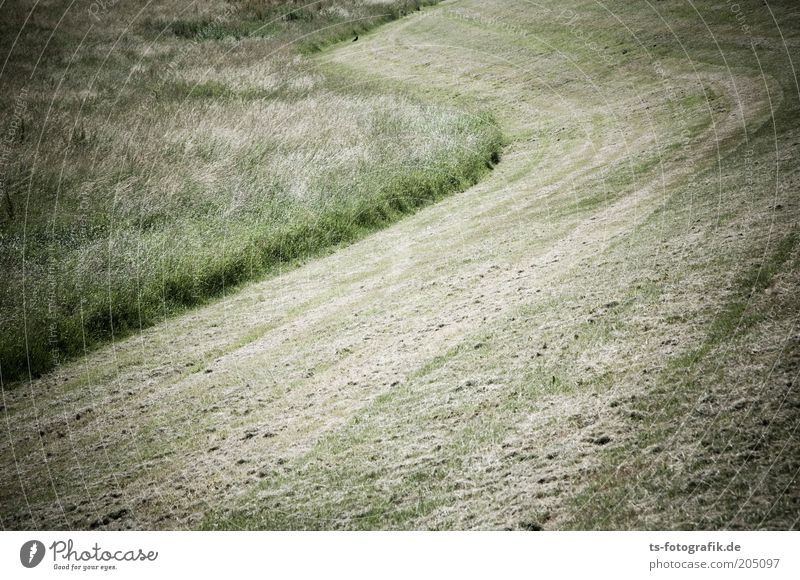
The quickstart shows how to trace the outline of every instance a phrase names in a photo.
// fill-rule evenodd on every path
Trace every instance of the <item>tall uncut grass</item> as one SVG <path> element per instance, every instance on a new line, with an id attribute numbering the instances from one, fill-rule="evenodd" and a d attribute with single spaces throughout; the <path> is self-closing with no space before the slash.
<path id="1" fill-rule="evenodd" d="M 447 194 L 470 186 L 497 160 L 501 138 L 491 118 L 360 85 L 319 70 L 304 54 L 418 8 L 423 2 L 277 2 L 252 0 L 202 4 L 192 9 L 166 2 L 154 5 L 138 0 L 100 10 L 87 3 L 66 15 L 48 44 L 47 39 L 68 3 L 38 7 L 22 29 L 26 9 L 5 8 L 11 14 L 0 26 L 0 47 L 10 58 L 2 82 L 0 259 L 4 281 L 0 293 L 0 372 L 4 381 L 36 375 L 108 339 L 121 336 L 216 296 L 240 283 L 357 238 Z M 11 41 L 21 28 L 24 32 L 12 50 Z"/>

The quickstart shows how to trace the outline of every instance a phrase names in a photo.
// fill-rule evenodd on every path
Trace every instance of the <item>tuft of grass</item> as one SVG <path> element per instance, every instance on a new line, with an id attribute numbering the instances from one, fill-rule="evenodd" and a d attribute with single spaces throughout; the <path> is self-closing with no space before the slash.
<path id="1" fill-rule="evenodd" d="M 790 258 L 797 244 L 797 235 L 795 231 L 780 239 L 771 253 L 765 257 L 765 261 L 756 264 L 740 275 L 733 291 L 733 297 L 728 304 L 715 319 L 711 326 L 705 348 L 707 349 L 722 341 L 744 332 L 751 326 L 758 321 L 759 317 L 758 313 L 748 314 L 748 306 L 755 295 L 764 290 L 771 284 L 775 276 Z"/>

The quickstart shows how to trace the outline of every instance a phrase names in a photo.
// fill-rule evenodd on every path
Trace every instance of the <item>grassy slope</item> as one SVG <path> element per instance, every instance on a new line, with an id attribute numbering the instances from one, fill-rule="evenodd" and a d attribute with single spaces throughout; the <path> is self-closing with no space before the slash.
<path id="1" fill-rule="evenodd" d="M 33 383 L 28 393 L 5 394 L 17 464 L 7 456 L 3 469 L 4 526 L 279 528 L 646 528 L 797 527 L 797 486 L 798 266 L 796 178 L 798 91 L 788 58 L 798 41 L 792 5 L 771 5 L 787 44 L 760 2 L 742 3 L 755 46 L 725 4 L 695 10 L 676 0 L 643 5 L 573 2 L 569 6 L 458 0 L 383 28 L 318 59 L 329 70 L 418 92 L 419 97 L 491 109 L 511 139 L 503 161 L 487 180 L 359 243 L 106 350 Z"/>
<path id="2" fill-rule="evenodd" d="M 402 1 L 380 4 L 318 2 L 302 9 L 292 3 L 258 2 L 218 3 L 191 9 L 133 2 L 87 19 L 84 6 L 62 14 L 63 5 L 38 6 L 24 29 L 25 9 L 7 7 L 15 16 L 3 24 L 4 51 L 13 57 L 3 77 L 8 125 L 0 130 L 14 138 L 5 146 L 0 258 L 7 280 L 0 297 L 3 331 L 0 340 L 0 372 L 5 381 L 34 376 L 113 337 L 117 339 L 219 295 L 242 283 L 350 242 L 480 178 L 500 152 L 500 135 L 488 116 L 421 103 L 399 93 L 389 97 L 374 87 L 347 84 L 322 74 L 301 54 L 390 20 L 425 3 Z M 45 36 L 28 32 L 30 28 L 56 31 L 45 51 Z M 28 130 L 12 127 L 16 105 Z M 28 35 L 10 51 L 17 27 Z M 44 61 L 32 67 L 41 52 Z"/>

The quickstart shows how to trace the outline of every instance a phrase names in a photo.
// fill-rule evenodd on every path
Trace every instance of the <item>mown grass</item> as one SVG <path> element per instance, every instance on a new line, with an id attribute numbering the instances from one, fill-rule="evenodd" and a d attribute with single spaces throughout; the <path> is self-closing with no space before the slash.
<path id="1" fill-rule="evenodd" d="M 692 158 L 689 154 L 708 141 L 725 97 L 709 86 L 701 92 L 674 95 L 655 111 L 660 147 L 636 150 L 585 179 L 573 195 L 561 196 L 552 208 L 540 201 L 541 223 L 597 209 L 644 186 L 655 187 L 661 200 L 634 233 L 609 244 L 609 252 L 575 269 L 557 286 L 560 298 L 545 311 L 560 312 L 556 324 L 546 325 L 544 311 L 534 311 L 525 327 L 556 328 L 545 342 L 541 333 L 528 330 L 539 342 L 532 345 L 503 325 L 509 352 L 504 360 L 496 348 L 486 360 L 465 361 L 488 347 L 475 348 L 477 338 L 442 349 L 334 433 L 326 435 L 309 453 L 258 476 L 263 479 L 250 494 L 209 512 L 200 526 L 205 529 L 287 529 L 465 527 L 471 522 L 458 516 L 481 514 L 480 526 L 496 525 L 490 514 L 505 511 L 503 525 L 546 522 L 554 514 L 560 526 L 581 529 L 641 527 L 725 527 L 740 506 L 732 504 L 757 490 L 770 499 L 778 487 L 758 489 L 752 465 L 734 459 L 699 483 L 705 488 L 721 490 L 738 477 L 730 505 L 704 512 L 701 504 L 691 519 L 671 519 L 699 486 L 697 478 L 681 477 L 681 466 L 693 467 L 694 458 L 681 461 L 693 448 L 689 441 L 663 451 L 704 390 L 719 387 L 714 410 L 736 401 L 712 367 L 737 365 L 737 357 L 752 345 L 735 343 L 768 317 L 779 318 L 774 310 L 752 308 L 752 298 L 770 286 L 777 275 L 797 269 L 789 259 L 796 246 L 796 233 L 767 244 L 768 252 L 745 252 L 735 246 L 705 246 L 720 236 L 719 223 L 744 221 L 741 200 L 750 193 L 761 209 L 775 191 L 768 175 L 752 169 L 775 164 L 768 154 L 776 124 L 784 134 L 795 127 L 783 109 L 773 116 L 774 124 L 748 116 L 748 133 L 756 153 L 748 162 L 741 149 L 715 160 L 712 151 Z M 545 428 L 531 429 L 531 417 L 549 414 L 536 406 L 552 395 L 581 395 L 608 393 L 610 408 L 587 406 L 614 420 L 597 426 L 610 436 L 604 443 L 577 441 L 602 456 L 603 469 L 552 481 L 538 475 L 569 459 L 548 455 Z M 465 379 L 494 365 L 509 386 L 493 390 L 488 408 L 480 409 L 478 389 L 461 398 Z M 585 431 L 596 417 L 580 408 L 580 396 L 563 402 L 576 411 L 554 421 L 562 431 L 555 448 L 575 445 L 573 432 Z M 727 286 L 727 272 L 737 273 L 712 318 L 700 320 L 703 296 L 695 304 L 690 290 L 700 275 L 709 294 Z M 741 417 L 731 413 L 723 429 L 704 418 L 690 424 L 689 436 L 718 437 Z M 584 295 L 613 293 L 615 308 L 598 319 L 587 306 Z M 713 62 L 721 58 L 704 46 L 710 41 L 689 27 L 680 33 L 692 38 L 692 51 Z M 657 37 L 658 27 L 637 32 L 662 44 L 653 46 L 661 54 L 675 56 L 678 46 Z M 753 449 L 752 431 L 743 430 L 730 446 L 741 458 Z M 674 161 L 692 168 L 662 187 L 659 173 Z M 563 494 L 575 514 L 549 513 L 548 494 Z M 744 62 L 748 55 L 738 44 L 724 49 L 729 62 Z M 658 379 L 658 393 L 640 394 L 662 369 L 662 361 L 669 366 Z M 519 444 L 493 435 L 503 431 L 524 433 Z M 734 348 L 723 364 L 709 355 L 733 344 Z M 767 229 L 765 217 L 749 234 L 759 241 Z M 755 453 L 766 464 L 780 454 L 776 444 L 771 453 Z M 630 21 L 642 12 L 621 2 L 612 12 L 627 8 Z M 634 392 L 638 399 L 616 399 L 615 389 Z M 544 342 L 551 345 L 527 361 L 519 361 Z M 792 432 L 778 428 L 774 438 L 781 444 Z M 492 471 L 473 457 L 493 456 Z M 520 493 L 497 497 L 520 481 Z M 663 338 L 670 338 L 677 332 L 676 354 Z M 794 474 L 790 457 L 778 471 Z M 536 35 L 547 25 L 546 19 L 536 19 Z M 529 513 L 521 519 L 519 506 L 527 501 Z M 707 231 L 706 237 L 690 238 L 695 229 Z M 755 382 L 756 374 L 748 368 L 749 375 L 738 380 Z M 524 445 L 515 455 L 505 452 L 515 444 Z M 752 509 L 743 520 L 757 526 Z M 598 31 L 618 31 L 613 22 Z M 592 7 L 581 4 L 579 13 L 585 15 Z M 646 511 L 649 502 L 658 502 L 656 510 Z M 405 39 L 410 46 L 417 40 L 411 33 Z M 782 514 L 792 498 L 786 493 Z M 517 461 L 531 466 L 514 470 Z M 626 441 L 628 427 L 637 434 Z M 440 29 L 431 36 L 448 37 Z M 699 454 L 698 463 L 713 456 Z M 439 384 L 429 378 L 440 373 Z M 724 152 L 731 143 L 719 142 Z"/>
<path id="2" fill-rule="evenodd" d="M 421 103 L 409 95 L 387 96 L 379 87 L 354 84 L 325 73 L 300 53 L 322 47 L 429 3 L 400 1 L 391 4 L 262 2 L 234 2 L 223 13 L 217 4 L 204 5 L 190 18 L 167 3 L 139 11 L 145 3 L 135 2 L 102 14 L 104 27 L 90 30 L 91 43 L 81 43 L 82 20 L 69 14 L 45 49 L 39 36 L 26 36 L 12 52 L 2 100 L 7 138 L 2 170 L 4 207 L 0 221 L 0 260 L 6 281 L 0 296 L 0 372 L 5 381 L 38 374 L 109 339 L 118 338 L 222 294 L 233 287 L 354 240 L 448 194 L 474 184 L 498 159 L 502 139 L 490 115 Z M 61 6 L 35 9 L 32 23 L 43 30 L 59 21 Z M 49 55 L 28 84 L 24 79 L 39 48 Z M 70 68 L 55 88 L 53 82 L 72 53 Z M 10 34 L 16 21 L 4 25 Z"/>

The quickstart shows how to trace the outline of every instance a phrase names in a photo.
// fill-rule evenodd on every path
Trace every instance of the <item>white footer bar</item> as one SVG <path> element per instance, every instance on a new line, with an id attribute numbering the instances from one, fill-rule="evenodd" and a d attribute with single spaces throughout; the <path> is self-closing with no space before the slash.
<path id="1" fill-rule="evenodd" d="M 0 537 L 0 578 L 178 578 L 195 573 L 198 577 L 319 578 L 375 579 L 392 578 L 524 578 L 561 577 L 585 574 L 587 578 L 767 578 L 771 579 L 800 578 L 800 532 L 355 532 L 1 532 Z"/>

